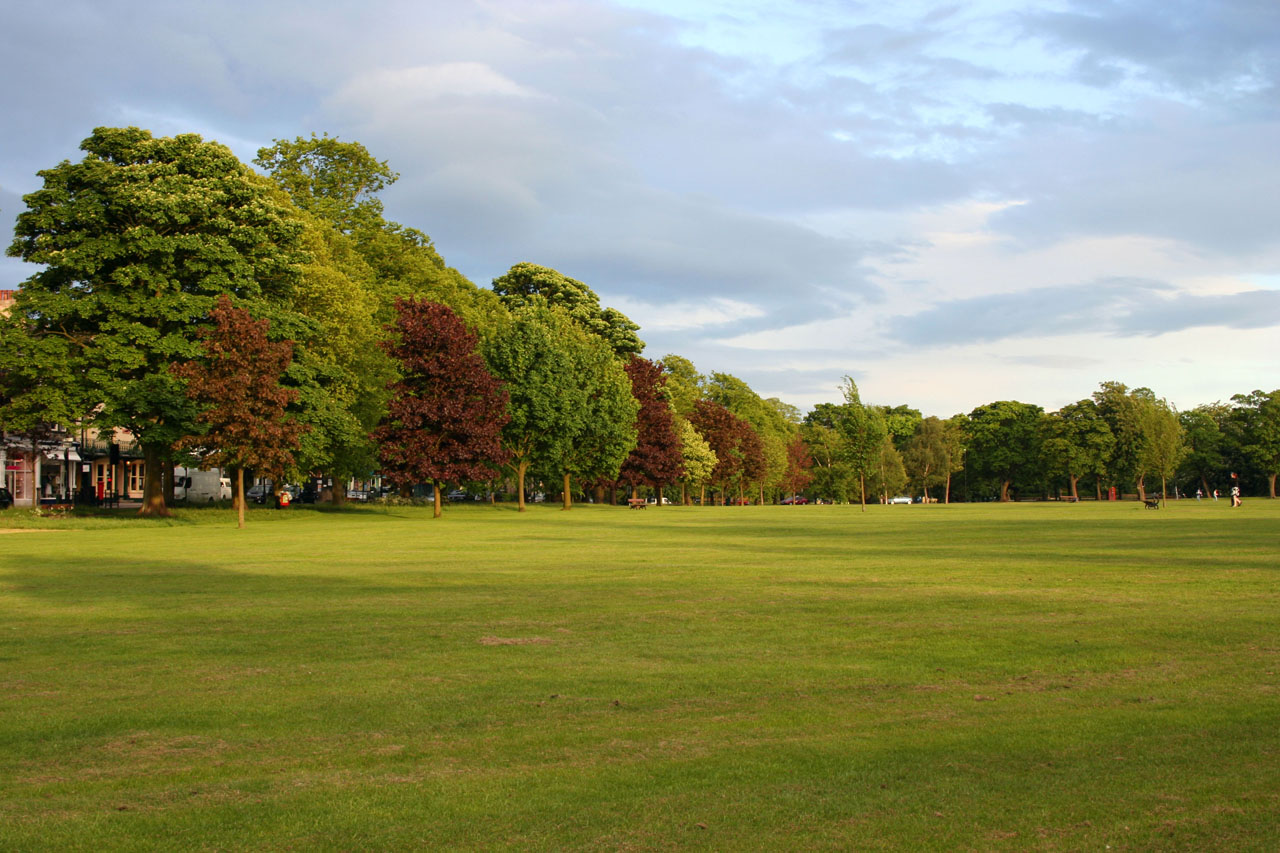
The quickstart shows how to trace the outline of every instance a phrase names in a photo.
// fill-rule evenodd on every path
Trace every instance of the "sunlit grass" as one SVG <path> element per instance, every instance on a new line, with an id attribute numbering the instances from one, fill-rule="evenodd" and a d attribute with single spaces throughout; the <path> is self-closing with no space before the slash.
<path id="1" fill-rule="evenodd" d="M 601 508 L 451 506 L 439 522 L 417 509 L 253 511 L 241 532 L 229 511 L 192 510 L 160 523 L 113 517 L 31 522 L 42 531 L 0 535 L 0 849 L 1056 849 L 1280 849 L 1280 506 L 1255 499 L 1242 508 L 1184 501 L 1154 513 L 1134 504 L 904 507 Z"/>

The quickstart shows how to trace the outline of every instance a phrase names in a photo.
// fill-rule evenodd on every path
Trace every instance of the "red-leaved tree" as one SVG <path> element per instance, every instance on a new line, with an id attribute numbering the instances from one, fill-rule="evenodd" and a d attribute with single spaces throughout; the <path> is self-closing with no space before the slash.
<path id="1" fill-rule="evenodd" d="M 658 493 L 660 507 L 662 487 L 676 482 L 683 473 L 681 443 L 675 428 L 673 413 L 664 393 L 666 378 L 662 365 L 634 355 L 624 367 L 631 381 L 632 396 L 641 404 L 636 418 L 637 444 L 622 465 L 618 480 L 631 488 L 633 498 L 637 485 L 650 484 Z"/>
<path id="2" fill-rule="evenodd" d="M 742 485 L 745 477 L 758 473 L 764 469 L 763 447 L 758 436 L 748 423 L 734 415 L 723 405 L 707 400 L 697 400 L 688 419 L 707 441 L 717 458 L 717 463 L 709 479 L 712 485 L 721 492 L 721 503 L 730 487 L 737 486 L 741 497 Z"/>
<path id="3" fill-rule="evenodd" d="M 232 467 L 236 472 L 236 498 L 239 528 L 244 526 L 244 469 L 249 468 L 280 482 L 286 470 L 291 469 L 300 437 L 309 427 L 286 414 L 287 406 L 297 398 L 297 391 L 280 386 L 280 379 L 292 360 L 293 341 L 270 342 L 267 337 L 268 320 L 255 321 L 247 310 L 234 307 L 224 294 L 210 314 L 214 326 L 200 331 L 205 359 L 173 365 L 172 372 L 187 383 L 187 396 L 205 407 L 196 420 L 208 427 L 207 431 L 183 439 L 178 445 L 200 454 L 203 466 Z"/>
<path id="4" fill-rule="evenodd" d="M 389 328 L 395 338 L 384 345 L 398 365 L 402 378 L 389 386 L 392 393 L 387 416 L 373 434 L 385 474 L 401 489 L 417 483 L 432 483 L 435 492 L 434 517 L 440 518 L 442 486 L 489 479 L 508 457 L 501 444 L 501 431 L 508 421 L 508 395 L 502 383 L 492 375 L 478 350 L 478 339 L 447 305 L 413 299 L 396 301 L 396 320 Z"/>
<path id="5" fill-rule="evenodd" d="M 812 471 L 814 462 L 802 438 L 797 434 L 787 446 L 788 466 L 780 484 L 785 492 L 789 492 L 792 497 L 807 487 L 814 478 Z"/>

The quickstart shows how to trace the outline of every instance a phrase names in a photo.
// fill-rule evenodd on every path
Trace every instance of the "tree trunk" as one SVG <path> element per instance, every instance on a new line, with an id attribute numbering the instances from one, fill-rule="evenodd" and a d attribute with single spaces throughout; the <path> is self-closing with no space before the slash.
<path id="1" fill-rule="evenodd" d="M 1102 484 L 1101 475 L 1097 476 L 1095 481 L 1096 489 L 1096 500 L 1100 502 L 1102 501 Z"/>
<path id="2" fill-rule="evenodd" d="M 1136 483 L 1139 501 L 1145 501 L 1146 497 L 1144 481 L 1144 476 L 1139 476 Z"/>
<path id="3" fill-rule="evenodd" d="M 1162 473 L 1161 480 L 1161 498 L 1162 504 L 1167 504 L 1167 485 L 1166 478 Z"/>
<path id="4" fill-rule="evenodd" d="M 1012 481 L 1006 480 L 1001 481 L 1000 502 L 1009 502 L 1009 487 Z"/>
<path id="5" fill-rule="evenodd" d="M 244 471 L 243 466 L 236 468 L 236 481 L 233 494 L 233 501 L 237 508 L 237 523 L 238 529 L 243 529 L 245 525 L 245 508 Z"/>
<path id="6" fill-rule="evenodd" d="M 1069 474 L 1072 499 L 1078 502 L 1079 498 L 1077 489 L 1078 477 L 1073 474 Z"/>
<path id="7" fill-rule="evenodd" d="M 440 518 L 442 515 L 442 483 L 433 480 L 433 518 Z"/>
<path id="8" fill-rule="evenodd" d="M 1267 475 L 1269 484 L 1269 497 L 1273 499 L 1277 498 L 1276 491 L 1277 472 L 1274 472 Z"/>
<path id="9" fill-rule="evenodd" d="M 173 469 L 173 460 L 171 454 L 166 454 L 163 458 L 163 465 L 162 474 L 164 493 L 164 498 L 167 506 L 172 506 L 176 504 L 176 486 Z"/>
<path id="10" fill-rule="evenodd" d="M 949 500 L 951 477 L 951 473 L 949 470 L 946 475 L 945 483 L 944 502 L 945 505 L 949 505 Z"/>
<path id="11" fill-rule="evenodd" d="M 518 511 L 522 512 L 526 511 L 525 495 L 525 476 L 529 464 L 527 460 L 523 459 L 517 465 L 517 495 Z"/>
<path id="12" fill-rule="evenodd" d="M 864 473 L 859 475 L 860 489 L 861 511 L 865 513 L 866 505 L 866 492 L 865 477 Z"/>
<path id="13" fill-rule="evenodd" d="M 604 504 L 604 485 L 599 483 L 594 488 L 594 499 L 597 504 Z"/>
<path id="14" fill-rule="evenodd" d="M 570 475 L 564 472 L 563 479 L 562 509 L 567 510 L 571 509 L 572 503 Z"/>
<path id="15" fill-rule="evenodd" d="M 1211 490 L 1208 483 L 1206 478 L 1201 474 L 1200 480 L 1202 485 L 1202 491 L 1203 495 L 1207 497 L 1211 495 Z"/>
<path id="16" fill-rule="evenodd" d="M 706 488 L 704 484 L 700 486 L 700 506 L 705 506 L 705 500 Z"/>
<path id="17" fill-rule="evenodd" d="M 681 487 L 681 506 L 690 506 L 690 500 L 688 494 L 687 485 L 688 484 L 682 481 L 680 485 Z"/>
<path id="18" fill-rule="evenodd" d="M 332 488 L 332 494 L 331 503 L 335 506 L 341 506 L 345 504 L 347 493 L 347 482 L 345 478 L 340 478 L 335 476 Z"/>
<path id="19" fill-rule="evenodd" d="M 168 517 L 170 513 L 165 503 L 161 479 L 161 469 L 163 458 L 161 448 L 155 445 L 143 444 L 145 470 L 144 475 L 144 493 L 141 506 L 137 515 L 147 517 Z"/>

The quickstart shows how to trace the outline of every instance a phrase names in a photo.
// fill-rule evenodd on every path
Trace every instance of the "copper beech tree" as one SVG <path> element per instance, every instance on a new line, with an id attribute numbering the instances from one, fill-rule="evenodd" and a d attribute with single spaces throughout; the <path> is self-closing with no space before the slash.
<path id="1" fill-rule="evenodd" d="M 664 392 L 666 377 L 661 364 L 634 355 L 624 366 L 631 383 L 632 395 L 640 405 L 636 420 L 637 444 L 623 463 L 618 480 L 629 486 L 635 499 L 637 486 L 644 484 L 652 486 L 658 493 L 658 504 L 661 505 L 661 492 L 663 487 L 674 483 L 683 475 L 682 444 L 675 427 L 674 414 Z"/>
<path id="2" fill-rule="evenodd" d="M 287 415 L 287 407 L 297 398 L 297 391 L 281 386 L 280 380 L 292 361 L 293 342 L 267 340 L 268 320 L 255 321 L 247 310 L 236 308 L 224 294 L 210 313 L 214 325 L 199 332 L 205 357 L 173 366 L 172 373 L 186 383 L 186 396 L 204 407 L 196 419 L 206 430 L 185 438 L 178 445 L 200 454 L 203 466 L 229 467 L 236 470 L 235 498 L 238 511 L 238 526 L 243 528 L 245 510 L 244 471 L 247 467 L 280 483 L 286 471 L 293 466 L 298 441 L 308 427 Z"/>
<path id="3" fill-rule="evenodd" d="M 441 492 L 444 485 L 489 479 L 508 457 L 501 444 L 502 429 L 508 422 L 508 394 L 502 383 L 491 374 L 478 350 L 478 339 L 448 306 L 423 300 L 397 300 L 395 321 L 390 328 L 395 339 L 385 345 L 401 372 L 401 379 L 389 385 L 392 394 L 386 419 L 373 433 L 385 474 L 402 489 L 417 483 L 431 483 L 434 488 L 434 518 L 441 516 Z"/>

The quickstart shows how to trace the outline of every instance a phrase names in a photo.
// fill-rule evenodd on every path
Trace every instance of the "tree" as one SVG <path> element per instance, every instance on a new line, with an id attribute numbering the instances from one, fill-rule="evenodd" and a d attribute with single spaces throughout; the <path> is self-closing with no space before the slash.
<path id="1" fill-rule="evenodd" d="M 507 459 L 501 444 L 501 430 L 508 420 L 506 390 L 493 376 L 477 351 L 478 339 L 448 306 L 419 300 L 398 301 L 394 338 L 385 348 L 399 366 L 401 377 L 391 385 L 392 396 L 386 420 L 374 433 L 384 470 L 401 489 L 416 483 L 432 483 L 434 490 L 434 518 L 442 515 L 441 493 L 444 485 L 485 479 Z"/>
<path id="2" fill-rule="evenodd" d="M 1101 491 L 1101 478 L 1105 472 L 1115 445 L 1115 439 L 1108 425 L 1099 412 L 1097 404 L 1092 400 L 1083 400 L 1066 406 L 1051 415 L 1045 422 L 1046 430 L 1043 442 L 1043 451 L 1050 468 L 1067 476 L 1072 497 L 1078 501 L 1078 482 L 1080 477 L 1091 474 L 1097 477 L 1099 498 Z"/>
<path id="3" fill-rule="evenodd" d="M 877 406 L 883 417 L 887 432 L 892 438 L 895 446 L 899 451 L 903 451 L 914 435 L 918 432 L 923 419 L 921 412 L 904 404 L 892 407 L 885 405 Z"/>
<path id="4" fill-rule="evenodd" d="M 1256 390 L 1248 395 L 1233 395 L 1232 400 L 1235 405 L 1234 416 L 1240 428 L 1242 450 L 1247 460 L 1257 467 L 1268 481 L 1270 498 L 1276 498 L 1276 481 L 1280 468 L 1280 389 L 1267 392 Z"/>
<path id="5" fill-rule="evenodd" d="M 1167 480 L 1176 473 L 1177 468 L 1185 453 L 1184 433 L 1176 413 L 1164 399 L 1144 404 L 1141 411 L 1141 428 L 1144 439 L 1139 462 L 1140 474 L 1150 473 L 1159 475 L 1161 479 L 1161 500 L 1167 500 Z"/>
<path id="6" fill-rule="evenodd" d="M 944 481 L 947 458 L 945 443 L 945 428 L 943 422 L 934 415 L 922 420 L 915 435 L 907 442 L 903 454 L 903 460 L 910 477 L 920 484 L 923 496 L 927 499 L 929 485 L 940 484 Z"/>
<path id="7" fill-rule="evenodd" d="M 709 443 L 686 418 L 677 418 L 676 426 L 681 444 L 681 463 L 683 474 L 681 479 L 682 497 L 682 505 L 690 505 L 688 488 L 692 486 L 702 489 L 713 474 L 718 460 Z"/>
<path id="8" fill-rule="evenodd" d="M 365 147 L 357 142 L 343 142 L 326 134 L 318 137 L 313 133 L 310 138 L 299 137 L 292 141 L 275 140 L 274 145 L 260 149 L 254 163 L 273 177 L 299 207 L 333 224 L 341 231 L 349 235 L 383 228 L 383 204 L 376 195 L 400 177 L 386 162 L 375 159 Z"/>
<path id="9" fill-rule="evenodd" d="M 892 496 L 902 491 L 907 483 L 908 478 L 902 456 L 895 446 L 892 435 L 886 432 L 878 449 L 875 466 L 871 473 L 870 479 L 875 489 L 881 496 L 882 503 L 888 504 Z"/>
<path id="10" fill-rule="evenodd" d="M 1233 408 L 1221 403 L 1213 403 L 1199 406 L 1178 415 L 1184 431 L 1187 450 L 1180 467 L 1183 476 L 1191 480 L 1206 494 L 1212 493 L 1210 478 L 1216 479 L 1229 469 L 1229 457 L 1233 451 L 1229 424 Z"/>
<path id="11" fill-rule="evenodd" d="M 547 458 L 563 483 L 562 494 L 563 510 L 572 507 L 572 480 L 612 480 L 618 478 L 621 466 L 636 446 L 638 404 L 631 392 L 632 384 L 625 370 L 605 341 L 587 333 L 565 319 L 557 333 L 558 343 L 564 350 L 570 366 L 569 381 L 560 387 L 560 393 L 575 403 L 567 428 L 571 434 L 569 440 L 557 445 L 557 452 Z M 561 317 L 559 310 L 552 310 L 552 316 Z"/>
<path id="12" fill-rule="evenodd" d="M 530 304 L 535 298 L 543 300 L 548 306 L 560 309 L 583 330 L 604 340 L 618 357 L 623 358 L 639 354 L 645 345 L 635 333 L 640 327 L 614 309 L 602 309 L 597 294 L 586 285 L 555 270 L 527 262 L 514 264 L 502 277 L 493 280 L 492 289 L 510 310 Z"/>
<path id="13" fill-rule="evenodd" d="M 793 496 L 803 490 L 813 481 L 814 477 L 812 470 L 814 462 L 803 439 L 800 435 L 796 435 L 788 445 L 788 466 L 781 482 L 782 488 Z"/>
<path id="14" fill-rule="evenodd" d="M 761 465 L 750 465 L 747 474 L 747 481 L 757 484 L 761 502 L 764 502 L 764 488 L 776 488 L 787 468 L 787 447 L 797 430 L 779 406 L 763 399 L 743 380 L 726 373 L 713 373 L 704 388 L 706 398 L 721 404 L 738 417 L 750 424 L 759 441 L 762 461 Z"/>
<path id="15" fill-rule="evenodd" d="M 989 479 L 996 484 L 1000 502 L 1009 501 L 1011 485 L 1039 473 L 1041 432 L 1040 423 L 1043 411 L 1039 406 L 1013 401 L 1000 401 L 975 408 L 969 416 L 969 443 L 967 467 L 977 476 Z"/>
<path id="16" fill-rule="evenodd" d="M 194 359 L 200 352 L 194 324 L 210 314 L 217 296 L 230 293 L 239 304 L 288 328 L 288 294 L 298 278 L 300 225 L 291 205 L 277 194 L 269 182 L 251 172 L 225 147 L 191 134 L 159 139 L 139 128 L 99 128 L 80 145 L 86 158 L 40 172 L 44 188 L 23 197 L 28 209 L 19 215 L 9 254 L 46 267 L 23 283 L 13 310 L 29 319 L 32 336 L 58 335 L 67 339 L 69 365 L 98 405 L 93 418 L 100 427 L 125 427 L 137 437 L 146 458 L 143 515 L 168 514 L 160 484 L 163 462 L 177 441 L 194 430 L 194 411 L 178 378 L 165 368 L 172 362 Z"/>
<path id="17" fill-rule="evenodd" d="M 504 383 L 509 395 L 508 411 L 511 418 L 502 429 L 502 442 L 517 482 L 518 510 L 525 511 L 525 480 L 531 465 L 564 457 L 564 445 L 573 441 L 586 401 L 578 395 L 572 357 L 561 342 L 566 320 L 560 320 L 544 305 L 535 304 L 516 310 L 502 326 L 482 341 L 482 352 L 492 374 Z"/>
<path id="18" fill-rule="evenodd" d="M 722 405 L 710 400 L 698 400 L 689 420 L 706 441 L 715 455 L 717 462 L 709 478 L 710 483 L 719 490 L 722 503 L 730 487 L 737 486 L 740 492 L 748 463 L 756 462 L 747 458 L 749 453 L 758 448 L 751 446 L 750 425 L 745 421 L 737 417 Z"/>
<path id="19" fill-rule="evenodd" d="M 807 415 L 801 427 L 801 437 L 813 462 L 811 490 L 816 496 L 831 501 L 848 501 L 854 475 L 848 464 L 844 438 L 834 425 L 839 419 L 834 414 L 841 408 L 832 403 L 820 403 Z"/>
<path id="20" fill-rule="evenodd" d="M 949 504 L 950 488 L 952 475 L 963 470 L 965 453 L 967 448 L 967 431 L 968 417 L 963 414 L 958 414 L 944 422 L 943 443 L 943 463 L 945 474 L 945 482 L 944 503 Z"/>
<path id="21" fill-rule="evenodd" d="M 667 380 L 665 388 L 673 408 L 677 415 L 687 418 L 692 412 L 696 401 L 703 398 L 706 380 L 689 360 L 674 354 L 667 354 L 661 361 Z"/>
<path id="22" fill-rule="evenodd" d="M 636 445 L 622 465 L 618 480 L 631 486 L 634 497 L 635 487 L 644 482 L 660 492 L 663 487 L 677 481 L 682 473 L 682 444 L 675 426 L 675 417 L 665 394 L 666 376 L 661 365 L 634 355 L 626 364 L 625 369 L 631 383 L 631 393 L 639 405 L 636 417 Z"/>
<path id="23" fill-rule="evenodd" d="M 845 441 L 845 456 L 852 472 L 858 477 L 861 509 L 865 512 L 867 488 L 867 481 L 884 467 L 883 446 L 887 436 L 891 439 L 884 416 L 878 408 L 864 405 L 854 380 L 846 375 L 842 389 L 845 400 L 837 422 L 837 426 Z"/>
<path id="24" fill-rule="evenodd" d="M 209 314 L 214 326 L 199 331 L 204 358 L 175 365 L 170 371 L 186 383 L 186 393 L 201 409 L 195 420 L 205 428 L 201 433 L 183 438 L 178 446 L 194 451 L 201 459 L 201 467 L 228 467 L 237 471 L 238 527 L 244 528 L 244 469 L 251 468 L 281 483 L 286 472 L 293 467 L 293 454 L 306 427 L 286 412 L 289 405 L 298 394 L 279 383 L 292 358 L 292 341 L 270 342 L 267 337 L 268 320 L 255 321 L 247 310 L 236 308 L 225 294 Z"/>

